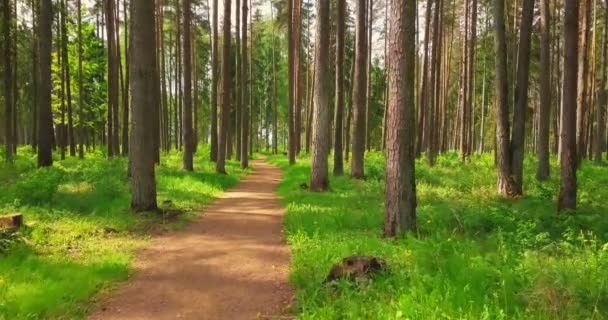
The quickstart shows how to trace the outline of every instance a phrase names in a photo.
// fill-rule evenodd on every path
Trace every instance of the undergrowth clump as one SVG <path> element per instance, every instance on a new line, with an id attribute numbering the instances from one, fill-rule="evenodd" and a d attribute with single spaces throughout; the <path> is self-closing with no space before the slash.
<path id="1" fill-rule="evenodd" d="M 284 169 L 284 179 L 279 190 L 288 209 L 285 219 L 287 239 L 292 251 L 291 281 L 296 288 L 298 317 L 304 319 L 608 319 L 608 221 L 605 200 L 608 196 L 608 167 L 584 163 L 579 175 L 579 210 L 575 213 L 557 215 L 555 198 L 559 188 L 556 161 L 553 160 L 553 178 L 547 182 L 538 182 L 534 179 L 535 157 L 527 157 L 525 163 L 525 197 L 514 200 L 497 197 L 493 155 L 473 156 L 469 163 L 462 163 L 456 153 L 439 156 L 436 166 L 430 168 L 422 161 L 417 162 L 418 234 L 391 240 L 382 238 L 385 162 L 381 153 L 369 153 L 366 159 L 366 181 L 355 181 L 347 177 L 331 177 L 331 192 L 311 193 L 298 187 L 309 180 L 310 164 L 306 157 L 300 158 L 297 165 L 291 167 L 282 156 L 269 159 Z M 370 255 L 385 259 L 392 271 L 363 286 L 353 286 L 344 280 L 337 290 L 321 284 L 331 266 L 345 257 L 353 255 Z"/>
<path id="2" fill-rule="evenodd" d="M 195 172 L 184 172 L 181 168 L 181 155 L 177 153 L 164 155 L 157 170 L 158 205 L 170 200 L 173 210 L 182 213 L 179 217 L 169 217 L 155 213 L 132 214 L 129 209 L 130 188 L 127 176 L 127 158 L 108 159 L 100 152 L 87 154 L 85 161 L 72 158 L 56 162 L 52 168 L 37 169 L 35 155 L 26 147 L 20 148 L 14 165 L 0 164 L 0 214 L 19 212 L 24 215 L 26 225 L 15 235 L 0 240 L 0 319 L 46 319 L 53 318 L 72 319 L 85 318 L 89 311 L 90 303 L 95 295 L 109 289 L 115 281 L 127 280 L 134 251 L 147 242 L 152 233 L 179 227 L 198 215 L 200 209 L 223 191 L 235 185 L 243 173 L 236 162 L 227 162 L 227 168 L 231 175 L 217 175 L 207 156 L 208 150 L 201 148 L 195 160 Z"/>

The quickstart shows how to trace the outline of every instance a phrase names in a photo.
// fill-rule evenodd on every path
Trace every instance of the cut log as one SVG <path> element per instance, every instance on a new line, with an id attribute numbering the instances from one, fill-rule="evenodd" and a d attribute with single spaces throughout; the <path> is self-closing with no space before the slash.
<path id="1" fill-rule="evenodd" d="M 23 215 L 18 213 L 14 214 L 0 216 L 0 232 L 12 232 L 18 230 L 23 224 Z"/>

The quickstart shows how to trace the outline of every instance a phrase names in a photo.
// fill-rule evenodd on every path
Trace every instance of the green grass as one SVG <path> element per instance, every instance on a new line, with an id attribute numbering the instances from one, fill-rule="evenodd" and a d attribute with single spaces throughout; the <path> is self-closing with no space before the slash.
<path id="1" fill-rule="evenodd" d="M 131 271 L 130 267 L 135 251 L 147 242 L 152 234 L 165 230 L 178 228 L 199 214 L 199 209 L 228 188 L 234 186 L 246 171 L 239 170 L 237 162 L 227 162 L 227 170 L 233 174 L 225 176 L 214 174 L 214 166 L 207 159 L 208 150 L 201 147 L 195 160 L 195 173 L 181 171 L 181 155 L 176 153 L 163 156 L 162 163 L 157 171 L 158 203 L 171 199 L 173 209 L 186 212 L 176 220 L 153 213 L 135 215 L 129 211 L 130 191 L 126 175 L 127 159 L 106 160 L 102 153 L 87 154 L 87 160 L 70 159 L 55 162 L 52 168 L 36 169 L 35 155 L 23 147 L 13 165 L 0 164 L 0 213 L 20 212 L 25 215 L 26 226 L 17 237 L 0 238 L 0 319 L 74 319 L 85 318 L 96 295 L 109 290 L 116 282 L 126 280 Z"/>
<path id="2" fill-rule="evenodd" d="M 417 162 L 417 183 L 419 236 L 391 240 L 382 238 L 384 177 L 385 169 L 383 156 L 373 152 L 366 159 L 367 181 L 354 181 L 347 177 L 331 178 L 331 192 L 320 194 L 302 191 L 298 185 L 309 181 L 310 165 L 308 158 L 301 158 L 296 166 L 289 167 L 284 157 L 273 157 L 269 161 L 281 166 L 286 174 L 279 190 L 288 209 L 285 220 L 288 242 L 293 254 L 290 279 L 297 292 L 296 314 L 303 319 L 608 319 L 608 206 L 605 201 L 608 197 L 608 168 L 585 163 L 579 174 L 579 210 L 575 213 L 557 215 L 555 202 L 558 186 L 554 163 L 554 179 L 545 183 L 537 183 L 534 178 L 535 158 L 526 158 L 525 198 L 514 200 L 502 199 L 496 195 L 495 172 L 492 155 L 474 156 L 471 163 L 462 164 L 455 153 L 441 156 L 433 169 L 422 162 Z M 346 256 L 355 254 L 376 255 L 387 260 L 390 267 L 388 273 L 377 276 L 372 282 L 355 285 L 341 281 L 336 287 L 321 284 L 331 267 Z"/>

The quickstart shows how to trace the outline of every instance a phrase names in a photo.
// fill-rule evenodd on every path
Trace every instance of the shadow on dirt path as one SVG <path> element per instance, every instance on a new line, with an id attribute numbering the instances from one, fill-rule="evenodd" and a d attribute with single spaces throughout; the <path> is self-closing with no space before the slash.
<path id="1" fill-rule="evenodd" d="M 136 274 L 109 298 L 90 319 L 132 320 L 145 319 L 259 319 L 289 318 L 287 311 L 293 295 L 288 284 L 288 270 L 290 255 L 282 233 L 284 211 L 275 192 L 281 180 L 281 170 L 260 160 L 252 161 L 254 172 L 204 210 L 202 217 L 189 225 L 182 231 L 166 234 L 154 239 L 150 245 L 139 253 L 135 263 Z"/>

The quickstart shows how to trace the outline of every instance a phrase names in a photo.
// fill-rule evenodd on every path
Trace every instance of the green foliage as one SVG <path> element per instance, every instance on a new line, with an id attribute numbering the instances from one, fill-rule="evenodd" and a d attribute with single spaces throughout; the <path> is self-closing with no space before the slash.
<path id="1" fill-rule="evenodd" d="M 77 27 L 76 23 L 67 23 L 68 35 L 69 71 L 70 73 L 74 123 L 74 127 L 80 124 L 79 111 L 79 98 L 82 94 L 83 102 L 83 109 L 85 118 L 83 123 L 89 128 L 103 131 L 105 123 L 107 108 L 107 81 L 106 77 L 107 65 L 107 58 L 103 40 L 97 37 L 95 33 L 95 25 L 89 22 L 83 21 L 82 28 L 83 40 L 83 92 L 79 93 L 78 72 L 78 54 Z M 53 109 L 55 113 L 54 118 L 57 124 L 60 122 L 61 89 L 60 66 L 57 60 L 57 51 L 53 55 Z"/>
<path id="2" fill-rule="evenodd" d="M 35 169 L 35 155 L 25 147 L 20 149 L 14 165 L 0 164 L 0 213 L 20 212 L 24 214 L 26 226 L 15 236 L 0 238 L 0 319 L 47 319 L 51 318 L 72 319 L 85 318 L 89 312 L 91 297 L 111 289 L 113 283 L 127 279 L 135 250 L 145 244 L 151 233 L 179 227 L 198 216 L 200 208 L 226 189 L 236 184 L 243 173 L 236 162 L 228 162 L 228 169 L 233 175 L 217 175 L 207 157 L 208 149 L 202 147 L 195 160 L 196 172 L 188 173 L 181 170 L 181 155 L 177 153 L 164 155 L 156 174 L 159 204 L 166 200 L 172 200 L 172 208 L 185 213 L 178 218 L 150 213 L 136 215 L 129 212 L 130 190 L 127 175 L 127 159 L 121 158 L 106 160 L 101 152 L 86 155 L 86 160 L 70 159 L 55 162 L 54 168 Z"/>
<path id="3" fill-rule="evenodd" d="M 580 195 L 578 212 L 570 215 L 557 215 L 555 206 L 558 178 L 542 184 L 534 180 L 534 157 L 526 158 L 526 197 L 515 200 L 502 199 L 496 195 L 493 155 L 474 156 L 470 163 L 460 163 L 457 153 L 439 156 L 436 167 L 429 168 L 423 160 L 417 163 L 418 218 L 419 234 L 396 240 L 382 239 L 384 174 L 384 156 L 378 153 L 370 153 L 366 162 L 367 181 L 354 181 L 346 177 L 331 178 L 331 192 L 318 194 L 300 190 L 299 185 L 309 179 L 309 162 L 303 157 L 297 165 L 289 167 L 286 160 L 278 156 L 270 160 L 285 169 L 284 180 L 279 189 L 289 210 L 285 219 L 287 239 L 292 251 L 291 281 L 297 292 L 297 312 L 300 319 L 607 319 L 608 309 L 608 227 L 603 199 L 607 196 L 605 186 L 608 182 L 608 168 L 584 164 L 579 177 Z M 347 255 L 375 255 L 388 260 L 390 272 L 376 277 L 370 283 L 352 284 L 341 282 L 334 287 L 321 284 L 332 265 Z"/>
<path id="4" fill-rule="evenodd" d="M 39 170 L 35 170 L 23 175 L 3 196 L 7 199 L 13 199 L 15 205 L 35 205 L 47 203 L 51 201 L 59 186 L 64 175 L 61 169 L 53 168 L 44 168 Z"/>

